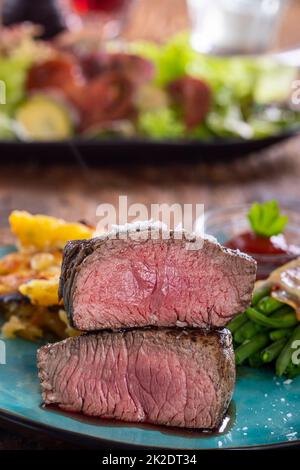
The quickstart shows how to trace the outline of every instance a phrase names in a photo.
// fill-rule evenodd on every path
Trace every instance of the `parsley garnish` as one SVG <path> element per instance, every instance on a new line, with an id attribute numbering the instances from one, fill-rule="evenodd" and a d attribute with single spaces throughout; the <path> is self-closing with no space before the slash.
<path id="1" fill-rule="evenodd" d="M 280 214 L 280 209 L 277 200 L 273 200 L 260 204 L 256 202 L 252 205 L 248 213 L 248 217 L 252 230 L 257 234 L 262 236 L 269 237 L 282 233 L 285 227 L 288 222 L 288 217 Z"/>

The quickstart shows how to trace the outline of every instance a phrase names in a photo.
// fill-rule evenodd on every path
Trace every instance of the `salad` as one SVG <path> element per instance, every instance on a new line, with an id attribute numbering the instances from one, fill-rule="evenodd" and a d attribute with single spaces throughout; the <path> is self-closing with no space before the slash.
<path id="1" fill-rule="evenodd" d="M 6 104 L 0 105 L 0 140 L 16 139 L 28 141 L 43 140 L 47 141 L 68 139 L 75 136 L 84 139 L 100 139 L 114 136 L 130 138 L 139 137 L 153 139 L 197 139 L 202 140 L 263 138 L 299 128 L 299 114 L 289 106 L 291 83 L 297 76 L 297 69 L 279 64 L 270 59 L 238 58 L 224 58 L 201 55 L 191 48 L 188 36 L 184 34 L 175 37 L 164 45 L 148 42 L 139 42 L 124 44 L 102 44 L 85 36 L 59 38 L 51 42 L 36 41 L 31 29 L 23 28 L 2 31 L 0 49 L 0 80 L 5 84 Z"/>

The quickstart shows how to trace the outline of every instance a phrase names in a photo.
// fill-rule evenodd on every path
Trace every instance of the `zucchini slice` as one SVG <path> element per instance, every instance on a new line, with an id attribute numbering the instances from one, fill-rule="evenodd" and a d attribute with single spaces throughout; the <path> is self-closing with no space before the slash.
<path id="1" fill-rule="evenodd" d="M 60 103 L 56 100 L 48 96 L 37 95 L 30 98 L 16 111 L 16 119 L 21 127 L 21 136 L 24 140 L 51 141 L 66 139 L 73 135 L 73 125 L 71 115 L 67 107 Z"/>

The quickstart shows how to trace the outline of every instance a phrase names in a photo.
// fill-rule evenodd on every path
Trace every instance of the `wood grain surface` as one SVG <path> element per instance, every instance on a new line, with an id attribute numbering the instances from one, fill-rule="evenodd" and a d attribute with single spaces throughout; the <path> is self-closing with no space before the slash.
<path id="1" fill-rule="evenodd" d="M 99 204 L 106 203 L 114 204 L 118 210 L 118 195 L 128 195 L 128 204 L 143 203 L 149 206 L 155 203 L 203 203 L 207 209 L 264 199 L 273 198 L 298 204 L 300 200 L 300 138 L 295 138 L 259 154 L 254 154 L 230 164 L 183 164 L 173 163 L 170 155 L 170 164 L 158 165 L 131 165 L 130 163 L 120 166 L 89 167 L 84 165 L 84 157 L 81 163 L 65 165 L 44 165 L 40 162 L 25 165 L 15 164 L 0 166 L 0 199 L 2 242 L 11 240 L 7 224 L 7 217 L 13 209 L 27 210 L 36 213 L 43 213 L 61 217 L 71 220 L 85 220 L 93 224 L 97 222 L 96 209 Z"/>

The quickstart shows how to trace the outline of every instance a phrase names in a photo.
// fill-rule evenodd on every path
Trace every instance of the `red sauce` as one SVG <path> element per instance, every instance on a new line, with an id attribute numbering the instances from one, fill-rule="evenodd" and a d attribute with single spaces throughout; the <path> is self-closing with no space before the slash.
<path id="1" fill-rule="evenodd" d="M 300 255 L 300 247 L 288 244 L 287 240 L 283 234 L 270 237 L 270 238 L 258 235 L 250 231 L 239 234 L 224 244 L 225 246 L 232 249 L 238 249 L 241 251 L 253 256 L 257 260 L 258 264 L 257 278 L 262 279 L 267 278 L 272 271 L 282 265 L 290 261 L 294 258 Z M 280 256 L 277 260 L 276 256 Z"/>
<path id="2" fill-rule="evenodd" d="M 244 252 L 254 254 L 270 255 L 289 254 L 294 251 L 294 246 L 289 246 L 284 236 L 285 235 L 279 235 L 270 237 L 270 238 L 258 235 L 251 231 L 247 231 L 238 235 L 229 241 L 225 244 L 228 248 L 237 249 Z"/>

